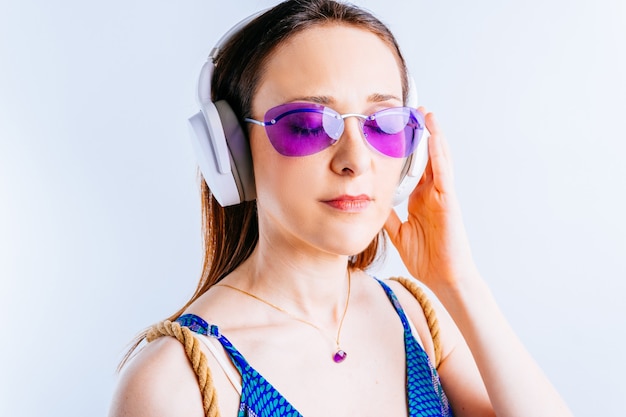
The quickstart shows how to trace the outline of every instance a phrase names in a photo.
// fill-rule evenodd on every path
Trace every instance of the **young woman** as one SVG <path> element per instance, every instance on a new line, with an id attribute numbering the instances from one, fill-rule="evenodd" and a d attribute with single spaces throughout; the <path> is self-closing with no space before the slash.
<path id="1" fill-rule="evenodd" d="M 211 81 L 212 99 L 227 101 L 247 135 L 254 170 L 255 200 L 223 208 L 203 182 L 203 206 L 206 252 L 204 271 L 196 293 L 182 309 L 148 334 L 150 342 L 125 366 L 111 409 L 111 416 L 400 416 L 569 416 L 568 409 L 507 324 L 474 265 L 454 192 L 451 162 L 443 134 L 432 113 L 406 107 L 410 84 L 404 60 L 390 31 L 371 14 L 353 6 L 328 0 L 289 0 L 258 16 L 229 37 L 216 56 Z M 405 282 L 379 281 L 364 271 L 375 258 L 384 229 L 412 275 L 433 291 L 446 309 L 425 310 Z M 408 199 L 409 219 L 403 223 L 392 209 L 392 201 L 420 139 L 429 141 L 429 161 L 422 178 Z M 424 125 L 432 134 L 426 139 Z"/>

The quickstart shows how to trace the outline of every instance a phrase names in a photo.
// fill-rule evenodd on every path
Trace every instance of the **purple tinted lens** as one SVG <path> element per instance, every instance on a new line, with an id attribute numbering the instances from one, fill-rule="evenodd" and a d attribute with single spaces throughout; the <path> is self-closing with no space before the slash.
<path id="1" fill-rule="evenodd" d="M 265 116 L 266 130 L 269 140 L 279 153 L 286 156 L 305 156 L 319 152 L 335 143 L 343 133 L 343 121 L 338 113 L 329 108 L 320 105 L 308 103 L 288 103 L 268 110 Z"/>
<path id="2" fill-rule="evenodd" d="M 366 139 L 370 145 L 383 154 L 392 157 L 401 158 L 409 156 L 416 148 L 423 134 L 424 124 L 423 116 L 414 109 L 406 107 L 400 107 L 386 109 L 373 114 L 364 122 L 363 131 Z"/>

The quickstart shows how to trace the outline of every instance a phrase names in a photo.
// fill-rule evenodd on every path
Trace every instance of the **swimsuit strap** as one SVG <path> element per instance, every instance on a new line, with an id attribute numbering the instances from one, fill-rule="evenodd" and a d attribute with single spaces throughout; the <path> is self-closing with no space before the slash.
<path id="1" fill-rule="evenodd" d="M 243 356 L 232 344 L 226 337 L 221 334 L 217 325 L 208 324 L 204 319 L 194 314 L 186 314 L 179 317 L 176 322 L 183 326 L 188 328 L 192 331 L 199 334 L 215 338 L 220 342 L 231 358 L 234 365 L 238 370 L 240 374 L 242 374 L 242 370 L 250 366 Z"/>
<path id="2" fill-rule="evenodd" d="M 442 347 L 440 337 L 440 329 L 437 314 L 428 296 L 416 280 L 404 277 L 391 277 L 390 280 L 397 281 L 405 287 L 419 303 L 426 318 L 434 348 L 435 356 L 434 363 L 435 369 L 438 369 L 442 359 Z"/>
<path id="3" fill-rule="evenodd" d="M 227 338 L 220 333 L 218 326 L 209 324 L 200 317 L 192 314 L 186 314 L 175 320 L 180 324 L 199 334 L 216 338 L 223 346 L 240 374 L 242 379 L 242 390 L 238 417 L 255 417 L 259 416 L 276 417 L 303 417 L 261 374 L 253 368 Z"/>
<path id="4" fill-rule="evenodd" d="M 377 279 L 383 288 L 401 320 L 404 329 L 405 351 L 406 355 L 407 391 L 410 417 L 425 416 L 438 416 L 443 417 L 452 416 L 447 398 L 443 390 L 437 373 L 426 353 L 413 335 L 406 315 L 395 294 L 387 284 Z"/>
<path id="5" fill-rule="evenodd" d="M 408 319 L 404 311 L 395 294 L 391 288 L 385 283 L 382 280 L 376 279 L 383 288 L 401 320 L 405 333 L 410 333 L 411 331 Z"/>

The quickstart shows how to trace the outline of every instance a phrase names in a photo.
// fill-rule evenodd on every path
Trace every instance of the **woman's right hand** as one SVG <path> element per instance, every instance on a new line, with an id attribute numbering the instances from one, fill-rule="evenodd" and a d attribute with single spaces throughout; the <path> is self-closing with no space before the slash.
<path id="1" fill-rule="evenodd" d="M 476 271 L 462 219 L 461 212 L 454 188 L 452 161 L 445 137 L 433 113 L 426 113 L 425 118 L 427 127 L 431 134 L 429 138 L 429 160 L 424 173 L 419 183 L 410 195 L 408 203 L 408 219 L 403 223 L 393 209 L 384 227 L 391 241 L 398 251 L 409 273 L 421 281 L 437 294 L 458 287 L 463 279 Z M 419 109 L 424 114 L 424 107 Z"/>

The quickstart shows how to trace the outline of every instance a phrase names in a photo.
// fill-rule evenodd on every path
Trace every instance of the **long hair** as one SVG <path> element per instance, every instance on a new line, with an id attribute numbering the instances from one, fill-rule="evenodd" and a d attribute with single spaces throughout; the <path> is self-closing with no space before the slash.
<path id="1" fill-rule="evenodd" d="M 250 22 L 225 43 L 216 57 L 211 87 L 213 101 L 225 100 L 229 103 L 241 124 L 245 125 L 244 118 L 251 117 L 252 100 L 264 71 L 265 64 L 277 47 L 295 34 L 317 25 L 339 23 L 370 31 L 388 44 L 396 55 L 402 79 L 403 97 L 405 101 L 408 93 L 408 78 L 406 65 L 394 36 L 382 22 L 370 13 L 353 5 L 330 0 L 287 0 L 262 14 Z M 192 303 L 249 257 L 258 242 L 258 221 L 256 211 L 256 202 L 244 202 L 235 206 L 221 207 L 212 194 L 205 181 L 201 177 L 201 205 L 204 248 L 204 258 L 202 272 L 196 291 L 183 307 L 167 319 L 174 320 Z M 366 249 L 350 258 L 349 267 L 364 270 L 376 260 L 380 246 L 384 251 L 384 238 L 381 230 Z M 119 367 L 124 365 L 138 345 L 144 340 L 146 335 L 145 331 L 138 335 Z"/>

